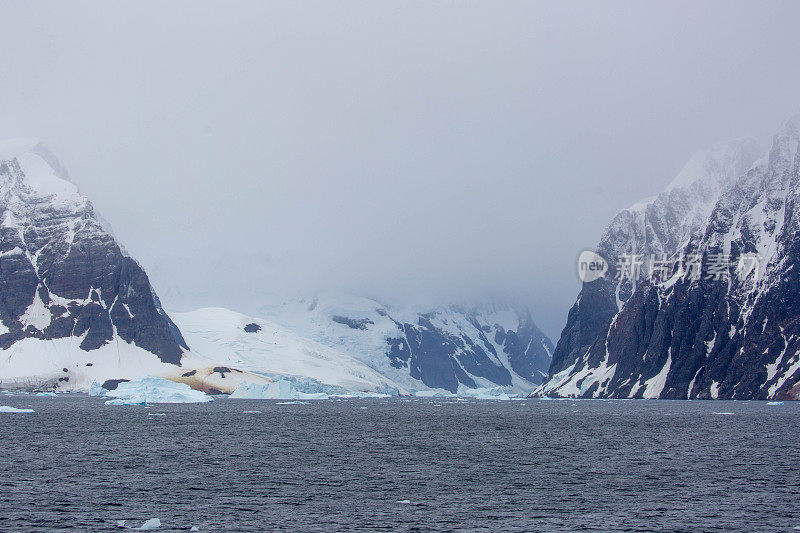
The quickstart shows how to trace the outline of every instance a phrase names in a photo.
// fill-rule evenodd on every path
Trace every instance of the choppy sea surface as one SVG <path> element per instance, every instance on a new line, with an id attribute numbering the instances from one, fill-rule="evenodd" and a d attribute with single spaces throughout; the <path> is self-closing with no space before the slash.
<path id="1" fill-rule="evenodd" d="M 0 397 L 0 404 L 35 409 L 33 414 L 0 414 L 0 531 L 119 531 L 117 521 L 136 528 L 149 518 L 159 517 L 163 531 L 273 531 L 790 531 L 800 526 L 800 402 L 773 406 L 760 402 L 609 401 L 481 401 L 378 399 L 310 402 L 306 404 L 219 399 L 211 404 L 155 405 L 149 408 L 105 406 L 101 399 L 66 394 L 53 398 L 16 395 Z"/>

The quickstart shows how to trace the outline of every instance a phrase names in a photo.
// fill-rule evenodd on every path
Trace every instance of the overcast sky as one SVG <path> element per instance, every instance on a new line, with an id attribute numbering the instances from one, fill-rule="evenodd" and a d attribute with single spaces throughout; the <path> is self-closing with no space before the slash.
<path id="1" fill-rule="evenodd" d="M 753 136 L 765 145 L 782 121 L 800 110 L 800 3 L 796 2 L 382 2 L 189 2 L 3 2 L 0 41 L 0 137 L 38 137 L 53 150 L 129 250 L 149 271 L 168 309 L 196 305 L 224 305 L 250 312 L 268 292 L 336 288 L 411 301 L 515 295 L 528 303 L 541 327 L 556 340 L 579 288 L 574 265 L 578 252 L 595 244 L 614 212 L 663 189 L 693 152 L 721 140 Z"/>

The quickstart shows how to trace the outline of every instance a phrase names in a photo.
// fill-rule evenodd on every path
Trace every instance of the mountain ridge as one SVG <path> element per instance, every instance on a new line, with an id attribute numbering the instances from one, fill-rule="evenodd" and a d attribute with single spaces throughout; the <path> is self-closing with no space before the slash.
<path id="1" fill-rule="evenodd" d="M 557 346 L 547 382 L 536 391 L 537 395 L 591 397 L 755 399 L 793 399 L 797 397 L 798 367 L 797 325 L 800 306 L 795 295 L 798 287 L 794 272 L 798 258 L 798 167 L 798 126 L 794 118 L 777 133 L 767 157 L 756 158 L 746 168 L 718 165 L 717 182 L 722 185 L 709 201 L 686 201 L 673 193 L 695 185 L 684 181 L 678 189 L 669 189 L 645 207 L 640 220 L 646 229 L 637 233 L 635 224 L 610 224 L 597 250 L 609 263 L 609 273 L 604 278 L 584 284 Z M 624 254 L 664 254 L 684 258 L 662 277 L 634 281 L 617 276 L 623 266 L 618 259 Z M 743 261 L 760 256 L 763 276 L 756 280 L 753 272 L 739 272 Z M 699 257 L 702 279 L 684 268 L 691 257 Z M 697 224 L 698 217 L 669 215 L 675 212 L 703 214 L 712 205 L 703 223 Z M 721 267 L 714 262 L 723 257 L 727 260 Z M 665 232 L 656 231 L 666 221 Z M 743 162 L 754 154 L 738 158 Z M 759 332 L 752 324 L 763 326 Z"/>

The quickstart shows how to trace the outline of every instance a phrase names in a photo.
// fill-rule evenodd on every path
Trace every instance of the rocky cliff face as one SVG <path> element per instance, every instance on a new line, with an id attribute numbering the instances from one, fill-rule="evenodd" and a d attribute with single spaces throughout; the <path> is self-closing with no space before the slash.
<path id="1" fill-rule="evenodd" d="M 550 363 L 552 343 L 536 326 L 528 312 L 506 305 L 460 306 L 456 305 L 424 307 L 390 306 L 371 299 L 339 294 L 322 294 L 315 297 L 264 308 L 263 313 L 273 320 L 311 339 L 349 354 L 410 390 L 432 387 L 455 392 L 460 388 L 473 388 L 499 385 L 522 391 L 529 391 L 542 380 Z"/>
<path id="2" fill-rule="evenodd" d="M 609 272 L 602 279 L 584 284 L 555 352 L 548 380 L 536 393 L 555 396 L 677 398 L 725 398 L 742 399 L 797 398 L 800 379 L 798 274 L 800 246 L 798 199 L 800 188 L 798 152 L 798 120 L 788 123 L 775 137 L 771 151 L 758 161 L 752 144 L 741 142 L 724 145 L 694 158 L 665 193 L 620 213 L 607 229 L 597 250 L 610 264 Z M 644 260 L 641 278 L 621 280 L 632 271 L 617 258 L 630 254 L 641 254 Z M 663 256 L 672 258 L 658 276 L 648 275 L 648 258 Z"/>
<path id="3" fill-rule="evenodd" d="M 108 346 L 115 345 L 114 357 L 121 357 L 120 345 L 134 347 L 153 355 L 162 363 L 177 365 L 187 347 L 178 330 L 162 309 L 143 269 L 122 249 L 89 202 L 68 179 L 58 163 L 42 146 L 30 141 L 14 141 L 0 145 L 0 345 L 2 361 L 0 377 L 4 384 L 22 376 L 48 376 L 50 371 L 42 353 L 47 352 L 51 365 L 59 366 L 61 384 L 69 381 L 67 362 L 82 366 L 102 366 L 110 356 Z M 102 348 L 103 356 L 91 354 Z"/>

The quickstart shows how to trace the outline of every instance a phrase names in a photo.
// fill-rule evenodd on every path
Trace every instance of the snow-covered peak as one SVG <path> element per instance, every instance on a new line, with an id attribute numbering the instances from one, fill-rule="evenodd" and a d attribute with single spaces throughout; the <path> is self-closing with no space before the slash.
<path id="1" fill-rule="evenodd" d="M 4 163 L 11 167 L 11 172 L 0 173 L 0 190 L 6 198 L 11 193 L 37 197 L 48 200 L 61 206 L 68 206 L 77 207 L 85 204 L 86 200 L 80 193 L 77 187 L 69 179 L 67 172 L 57 159 L 42 143 L 35 139 L 13 139 L 0 142 L 0 164 Z"/>
<path id="2" fill-rule="evenodd" d="M 597 249 L 612 261 L 623 253 L 641 253 L 646 256 L 652 253 L 672 254 L 688 240 L 694 233 L 704 226 L 723 190 L 753 166 L 763 154 L 753 140 L 745 139 L 717 144 L 710 149 L 696 153 L 685 165 L 666 190 L 657 195 L 645 199 L 618 213 L 606 229 Z"/>
<path id="3" fill-rule="evenodd" d="M 717 144 L 707 150 L 700 151 L 693 155 L 665 190 L 669 191 L 680 188 L 689 188 L 697 186 L 717 188 L 727 180 L 744 174 L 763 153 L 756 142 L 751 139 L 740 139 Z"/>

